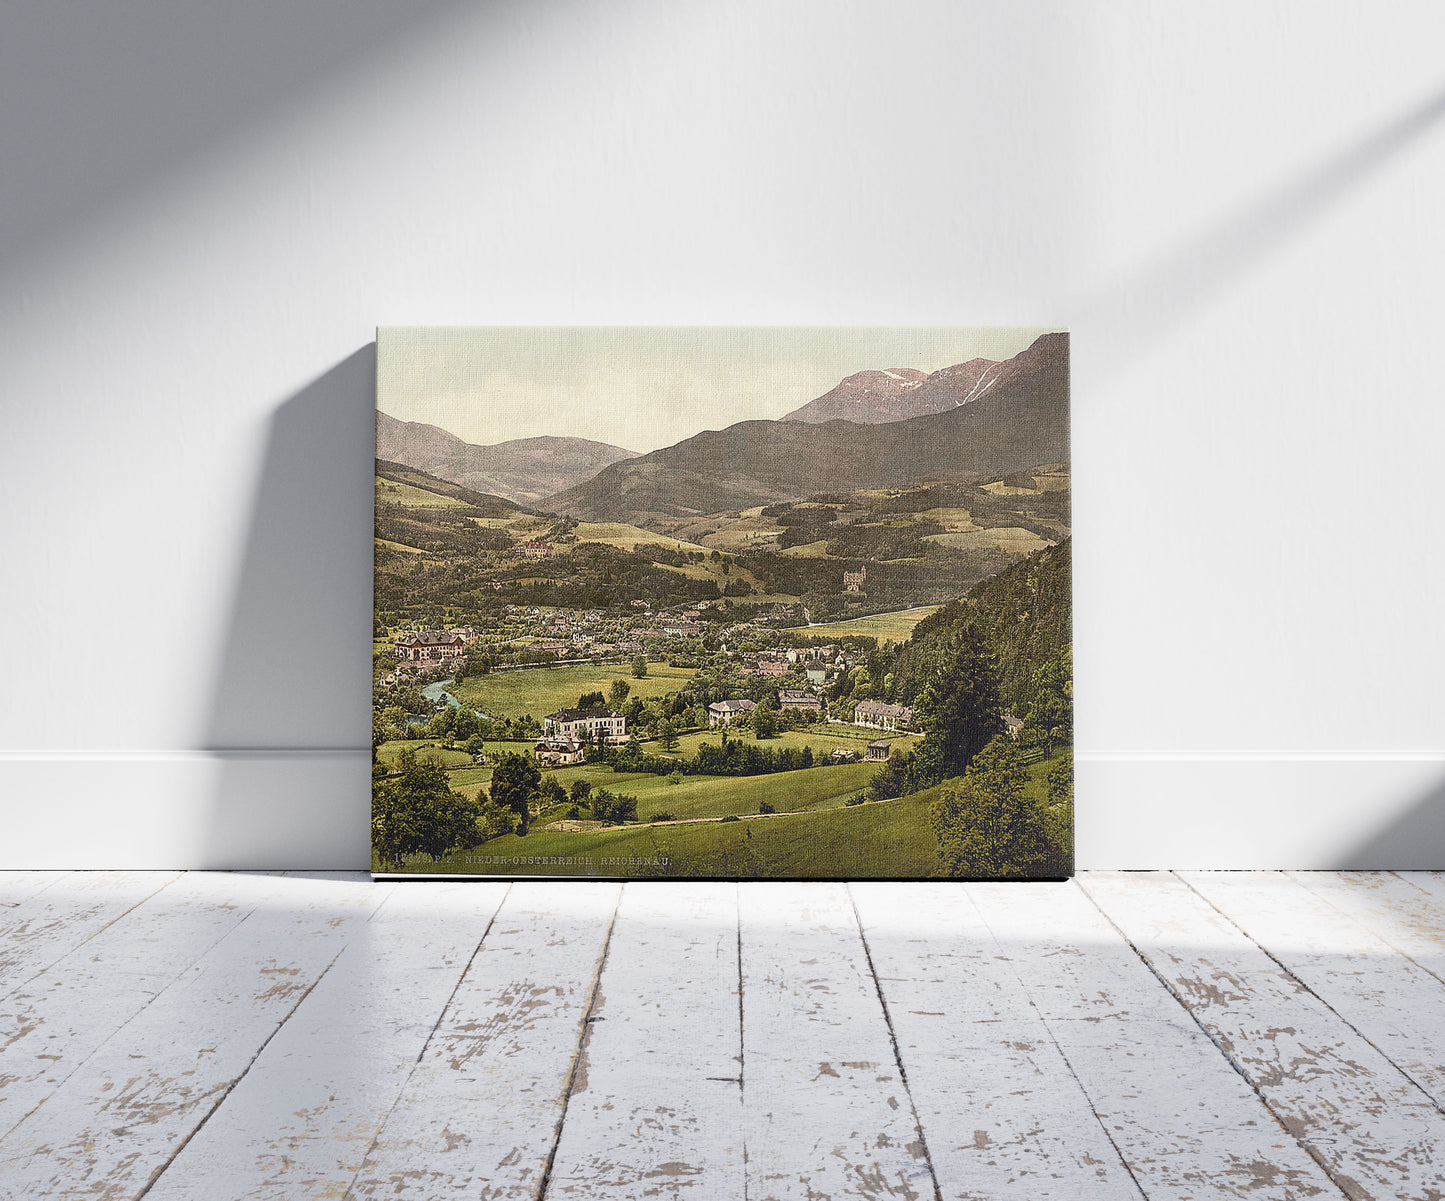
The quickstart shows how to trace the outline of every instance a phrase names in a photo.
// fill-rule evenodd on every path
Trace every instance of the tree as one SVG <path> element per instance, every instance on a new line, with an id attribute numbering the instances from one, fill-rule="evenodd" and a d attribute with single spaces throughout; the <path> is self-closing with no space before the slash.
<path id="1" fill-rule="evenodd" d="M 915 702 L 915 723 L 926 735 L 918 750 L 918 772 L 921 787 L 963 774 L 974 756 L 1003 731 L 1002 709 L 994 665 L 980 632 L 968 625 L 956 633 L 940 659 L 938 669 Z"/>
<path id="2" fill-rule="evenodd" d="M 1030 684 L 1032 695 L 1028 724 L 1038 730 L 1037 738 L 1044 744 L 1044 759 L 1052 759 L 1056 742 L 1071 743 L 1073 724 L 1072 663 L 1071 650 L 1067 649 L 1045 662 L 1033 673 Z"/>
<path id="3" fill-rule="evenodd" d="M 1073 816 L 1074 768 L 1072 751 L 1066 751 L 1048 773 L 1046 783 L 1050 818 L 1056 833 L 1056 842 L 1066 846 L 1071 839 Z"/>
<path id="4" fill-rule="evenodd" d="M 476 735 L 478 731 L 478 720 L 474 711 L 468 708 L 454 709 L 454 718 L 452 734 L 455 739 L 464 741 Z"/>
<path id="5" fill-rule="evenodd" d="M 623 679 L 616 679 L 611 684 L 608 697 L 609 706 L 614 709 L 620 709 L 629 696 L 631 689 L 630 683 Z"/>
<path id="6" fill-rule="evenodd" d="M 383 865 L 399 867 L 408 854 L 423 853 L 436 860 L 453 850 L 475 845 L 478 804 L 451 790 L 445 769 L 433 759 L 420 759 L 409 747 L 399 754 L 395 777 L 376 780 L 373 790 L 373 844 Z"/>
<path id="7" fill-rule="evenodd" d="M 491 787 L 492 801 L 516 815 L 518 833 L 525 833 L 528 825 L 530 800 L 537 794 L 541 777 L 540 769 L 530 756 L 508 751 L 500 755 L 494 768 Z"/>
<path id="8" fill-rule="evenodd" d="M 610 824 L 621 824 L 627 821 L 637 821 L 637 799 L 635 795 L 625 794 L 616 794 L 604 789 L 598 789 L 593 792 L 591 799 L 591 808 L 595 819 Z"/>
<path id="9" fill-rule="evenodd" d="M 516 825 L 515 818 L 511 811 L 479 795 L 479 805 L 474 824 L 478 843 L 485 842 L 512 832 Z"/>
<path id="10" fill-rule="evenodd" d="M 941 874 L 951 877 L 976 878 L 1047 875 L 1056 857 L 1046 812 L 1024 794 L 1029 775 L 1016 748 L 1007 737 L 997 737 L 975 755 L 958 787 L 946 789 L 932 807 L 932 821 L 938 846 Z"/>
<path id="11" fill-rule="evenodd" d="M 663 749 L 669 751 L 676 749 L 677 741 L 675 726 L 671 718 L 665 717 L 658 722 L 658 736 Z"/>
<path id="12" fill-rule="evenodd" d="M 371 760 L 374 765 L 378 761 L 377 752 L 380 745 L 390 739 L 391 728 L 383 713 L 373 709 L 372 716 Z"/>
<path id="13" fill-rule="evenodd" d="M 912 751 L 899 751 L 895 750 L 871 778 L 868 785 L 868 793 L 872 800 L 886 800 L 899 797 L 916 790 L 915 780 L 917 755 Z"/>
<path id="14" fill-rule="evenodd" d="M 759 740 L 771 739 L 776 736 L 778 725 L 778 714 L 775 701 L 771 704 L 766 700 L 752 711 L 751 717 L 755 738 Z"/>
<path id="15" fill-rule="evenodd" d="M 542 780 L 538 788 L 537 797 L 540 808 L 545 808 L 567 801 L 567 793 L 564 787 L 551 775 Z"/>
<path id="16" fill-rule="evenodd" d="M 595 708 L 601 708 L 604 704 L 604 694 L 599 690 L 592 692 L 581 694 L 576 707 L 580 709 Z"/>
<path id="17" fill-rule="evenodd" d="M 584 779 L 578 779 L 573 782 L 570 792 L 570 799 L 576 803 L 585 803 L 592 790 L 592 786 L 590 782 Z"/>
<path id="18" fill-rule="evenodd" d="M 646 659 L 644 655 L 640 653 L 633 658 L 631 669 L 631 673 L 634 678 L 645 678 L 648 673 L 648 667 Z"/>

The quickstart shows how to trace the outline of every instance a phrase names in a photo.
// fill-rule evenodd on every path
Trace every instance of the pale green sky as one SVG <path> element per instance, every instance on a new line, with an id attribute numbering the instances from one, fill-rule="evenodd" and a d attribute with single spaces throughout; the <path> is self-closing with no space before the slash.
<path id="1" fill-rule="evenodd" d="M 844 377 L 860 370 L 909 367 L 930 371 L 978 357 L 1001 360 L 1015 355 L 1052 327 L 383 327 L 378 332 L 378 407 L 395 418 L 438 425 L 469 442 L 486 445 L 516 438 L 550 435 L 588 438 L 645 453 L 702 432 L 753 419 L 776 419 L 831 389 Z"/>

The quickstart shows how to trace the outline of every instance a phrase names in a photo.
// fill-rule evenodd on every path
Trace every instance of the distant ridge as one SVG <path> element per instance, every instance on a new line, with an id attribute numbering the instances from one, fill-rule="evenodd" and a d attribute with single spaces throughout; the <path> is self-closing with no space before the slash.
<path id="1" fill-rule="evenodd" d="M 937 385 L 972 399 L 905 420 L 863 424 L 837 419 L 821 422 L 794 420 L 742 422 L 719 431 L 707 431 L 670 447 L 612 464 L 591 478 L 538 503 L 539 507 L 590 520 L 616 520 L 644 526 L 650 521 L 742 509 L 828 491 L 897 486 L 928 479 L 976 480 L 1004 476 L 1068 458 L 1068 335 L 1050 333 L 1007 364 L 961 365 Z"/>
<path id="2" fill-rule="evenodd" d="M 784 416 L 783 420 L 817 423 L 840 419 L 862 424 L 887 423 L 943 411 L 976 401 L 998 386 L 1044 369 L 1061 345 L 1067 346 L 1067 334 L 1044 334 L 1021 353 L 1005 361 L 977 358 L 927 374 L 912 368 L 892 368 L 880 371 L 862 371 L 846 378 L 828 392 Z"/>
<path id="3" fill-rule="evenodd" d="M 437 426 L 416 422 L 405 422 L 377 410 L 377 457 L 404 465 L 477 492 L 495 495 L 525 505 L 584 481 L 607 466 L 635 456 L 635 452 L 586 439 L 548 436 L 513 440 L 489 446 L 473 445 Z"/>

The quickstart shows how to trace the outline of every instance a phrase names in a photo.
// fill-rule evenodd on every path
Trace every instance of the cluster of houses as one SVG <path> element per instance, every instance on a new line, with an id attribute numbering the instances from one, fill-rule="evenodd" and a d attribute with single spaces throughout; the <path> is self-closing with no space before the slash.
<path id="1" fill-rule="evenodd" d="M 544 737 L 535 743 L 534 754 L 539 763 L 549 766 L 559 766 L 579 763 L 585 759 L 587 745 L 600 742 L 608 746 L 621 745 L 627 741 L 625 716 L 605 707 L 564 708 L 546 716 L 543 722 Z"/>
<path id="2" fill-rule="evenodd" d="M 396 668 L 383 678 L 383 683 L 392 684 L 435 671 L 451 671 L 462 661 L 468 647 L 475 644 L 481 635 L 474 627 L 460 627 L 453 629 L 403 634 L 395 639 L 394 645 L 397 661 Z"/>

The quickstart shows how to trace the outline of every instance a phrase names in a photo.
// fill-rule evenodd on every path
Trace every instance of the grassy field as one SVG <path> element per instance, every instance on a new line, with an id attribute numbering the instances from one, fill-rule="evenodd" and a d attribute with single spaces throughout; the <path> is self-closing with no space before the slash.
<path id="1" fill-rule="evenodd" d="M 524 837 L 513 835 L 493 840 L 477 850 L 436 862 L 418 857 L 400 870 L 436 874 L 513 873 L 585 876 L 674 875 L 761 878 L 828 878 L 927 877 L 937 862 L 930 825 L 927 793 L 902 800 L 766 817 L 754 817 L 735 822 L 627 827 L 583 832 L 535 831 Z M 651 862 L 621 867 L 606 860 L 636 858 Z M 555 857 L 564 862 L 537 864 L 525 860 Z"/>
<path id="2" fill-rule="evenodd" d="M 780 552 L 784 557 L 805 558 L 829 558 L 826 539 L 787 548 Z"/>
<path id="3" fill-rule="evenodd" d="M 907 639 L 918 622 L 936 610 L 939 606 L 921 606 L 912 609 L 811 626 L 804 631 L 810 636 L 845 635 L 871 636 L 883 640 L 902 641 Z"/>
<path id="4" fill-rule="evenodd" d="M 376 546 L 410 554 L 423 554 L 427 553 L 419 548 L 383 539 L 373 539 Z"/>
<path id="5" fill-rule="evenodd" d="M 781 733 L 774 738 L 762 740 L 758 745 L 775 749 L 786 747 L 799 748 L 811 745 L 816 755 L 826 755 L 837 749 L 853 750 L 862 753 L 869 742 L 881 737 L 889 738 L 897 749 L 904 749 L 916 741 L 916 736 L 891 734 L 844 725 L 840 723 Z M 657 742 L 647 744 L 647 749 L 656 754 L 671 754 L 687 758 L 693 757 L 702 742 L 718 745 L 722 739 L 720 729 L 679 736 L 677 751 L 663 752 Z M 740 729 L 730 733 L 730 737 L 753 741 L 752 731 Z"/>
<path id="6" fill-rule="evenodd" d="M 943 507 L 922 511 L 917 515 L 920 519 L 933 520 L 951 530 L 974 530 L 980 528 L 973 522 L 971 513 L 967 508 L 951 507 Z"/>
<path id="7" fill-rule="evenodd" d="M 391 765 L 397 761 L 401 751 L 408 748 L 416 750 L 420 759 L 435 758 L 447 766 L 453 766 L 471 763 L 472 757 L 470 753 L 458 750 L 449 750 L 437 747 L 433 739 L 398 740 L 382 743 L 378 749 L 378 760 L 384 764 Z M 496 753 L 500 751 L 531 751 L 533 744 L 529 742 L 511 742 L 491 741 L 484 744 L 485 753 Z"/>
<path id="8" fill-rule="evenodd" d="M 693 526 L 687 527 L 686 532 L 707 547 L 725 552 L 741 551 L 773 542 L 782 531 L 782 527 L 768 518 L 763 518 L 757 510 L 750 510 L 739 518 L 718 517 L 701 519 Z"/>
<path id="9" fill-rule="evenodd" d="M 539 719 L 561 708 L 575 705 L 582 694 L 594 691 L 607 693 L 614 679 L 625 679 L 631 687 L 630 695 L 648 698 L 676 691 L 696 672 L 693 668 L 671 668 L 665 664 L 650 664 L 648 677 L 633 679 L 627 664 L 603 665 L 587 665 L 521 670 L 468 678 L 450 690 L 460 702 L 495 717 L 505 716 L 518 717 L 528 712 Z"/>
<path id="10" fill-rule="evenodd" d="M 574 531 L 580 542 L 599 543 L 630 551 L 641 545 L 658 545 L 675 550 L 690 551 L 707 551 L 705 547 L 623 523 L 579 522 Z"/>
<path id="11" fill-rule="evenodd" d="M 927 536 L 926 540 L 945 546 L 964 549 L 981 548 L 995 548 L 1022 555 L 1032 553 L 1052 544 L 1031 531 L 1016 527 L 999 527 L 969 531 L 959 531 Z"/>
<path id="12" fill-rule="evenodd" d="M 615 876 L 643 875 L 760 878 L 927 878 L 936 868 L 936 846 L 930 822 L 930 807 L 946 784 L 897 800 L 841 808 L 841 798 L 860 788 L 872 768 L 860 765 L 747 778 L 711 778 L 670 785 L 663 778 L 606 773 L 611 790 L 637 794 L 642 817 L 665 807 L 680 819 L 688 816 L 683 790 L 693 786 L 711 794 L 712 813 L 756 814 L 757 802 L 768 797 L 758 786 L 781 788 L 786 805 L 770 800 L 781 813 L 771 816 L 747 816 L 736 822 L 642 825 L 573 832 L 536 829 L 526 836 L 509 835 L 439 862 L 417 856 L 400 869 L 406 872 L 452 874 Z M 1043 802 L 1050 763 L 1031 764 L 1028 794 Z M 749 786 L 751 790 L 747 808 L 722 808 Z M 597 784 L 596 769 L 569 769 L 556 773 L 559 782 L 570 783 L 566 772 L 586 773 Z M 629 859 L 644 860 L 639 865 L 606 861 Z M 527 860 L 554 858 L 564 862 L 540 863 Z M 830 794 L 851 780 L 852 786 Z"/>
<path id="13" fill-rule="evenodd" d="M 467 507 L 465 502 L 451 497 L 428 491 L 408 484 L 395 482 L 377 477 L 375 485 L 377 503 L 398 504 L 414 508 L 450 508 Z"/>

